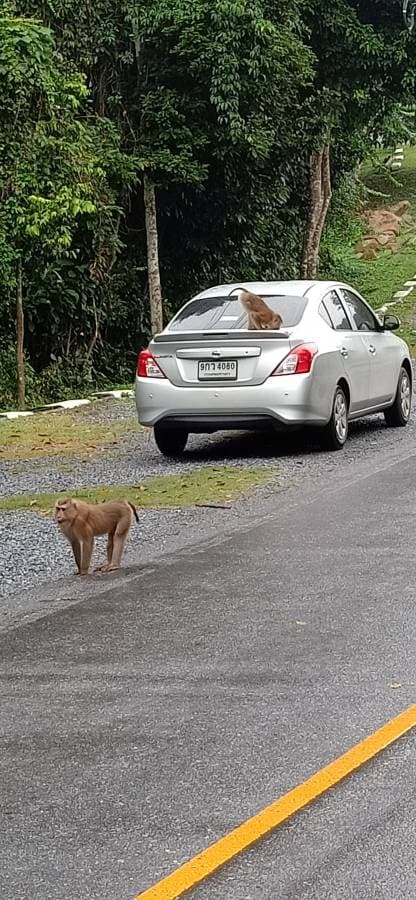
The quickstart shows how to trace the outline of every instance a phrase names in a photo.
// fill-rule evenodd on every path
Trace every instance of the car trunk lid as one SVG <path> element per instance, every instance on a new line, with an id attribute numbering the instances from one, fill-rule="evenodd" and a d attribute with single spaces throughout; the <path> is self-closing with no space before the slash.
<path id="1" fill-rule="evenodd" d="M 257 385 L 263 383 L 290 351 L 299 341 L 291 341 L 289 332 L 227 332 L 215 333 L 211 332 L 205 333 L 172 334 L 168 332 L 157 336 L 152 340 L 149 349 L 166 377 L 176 386 L 207 385 L 218 385 L 231 388 L 237 385 Z"/>

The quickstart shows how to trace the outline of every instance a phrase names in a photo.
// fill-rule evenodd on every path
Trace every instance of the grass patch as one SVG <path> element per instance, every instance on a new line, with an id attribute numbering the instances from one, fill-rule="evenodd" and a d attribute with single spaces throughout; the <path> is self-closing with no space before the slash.
<path id="1" fill-rule="evenodd" d="M 409 234 L 409 230 L 404 226 L 399 240 L 400 248 L 398 252 L 384 251 L 375 260 L 365 261 L 357 258 L 354 267 L 353 276 L 351 282 L 374 308 L 378 309 L 386 303 L 390 303 L 395 292 L 401 289 L 404 283 L 414 276 L 416 272 L 416 231 Z"/>
<path id="2" fill-rule="evenodd" d="M 133 381 L 129 383 L 115 384 L 108 385 L 108 386 L 101 389 L 102 390 L 115 390 L 130 391 L 134 390 L 134 381 Z"/>
<path id="3" fill-rule="evenodd" d="M 387 303 L 391 303 L 394 293 L 416 274 L 416 147 L 405 147 L 402 168 L 394 173 L 391 179 L 387 173 L 369 165 L 363 168 L 361 177 L 365 186 L 370 192 L 367 197 L 367 205 L 370 209 L 393 205 L 405 199 L 410 202 L 410 213 L 414 219 L 414 224 L 403 225 L 399 239 L 399 250 L 393 253 L 389 250 L 381 251 L 375 260 L 360 260 L 356 255 L 355 248 L 360 236 L 361 220 L 352 213 L 351 226 L 346 241 L 339 240 L 339 235 L 331 235 L 332 240 L 333 262 L 330 270 L 325 271 L 325 277 L 340 278 L 348 282 L 359 291 L 376 310 Z M 398 315 L 402 322 L 402 328 L 396 333 L 407 341 L 412 356 L 416 357 L 416 293 L 388 310 Z M 380 153 L 380 159 L 388 154 L 386 149 Z"/>
<path id="4" fill-rule="evenodd" d="M 40 457 L 53 457 L 77 454 L 86 456 L 94 454 L 104 447 L 114 445 L 125 435 L 140 430 L 137 421 L 133 419 L 114 421 L 103 424 L 89 422 L 87 418 L 74 412 L 57 411 L 53 413 L 44 413 L 31 417 L 12 420 L 0 420 L 0 460 L 24 460 Z"/>
<path id="5" fill-rule="evenodd" d="M 362 178 L 366 187 L 370 192 L 368 199 L 368 206 L 375 207 L 390 206 L 402 200 L 409 200 L 414 213 L 416 209 L 416 146 L 406 146 L 404 150 L 404 160 L 400 169 L 392 173 L 392 178 L 387 171 L 368 166 L 363 167 Z M 380 158 L 387 156 L 387 150 L 380 152 Z"/>
<path id="6" fill-rule="evenodd" d="M 364 261 L 356 259 L 355 265 L 356 273 L 354 280 L 355 285 L 375 309 L 391 301 L 395 292 L 401 289 L 404 284 L 416 274 L 416 147 L 406 147 L 404 151 L 404 161 L 401 169 L 393 173 L 394 181 L 386 173 L 373 170 L 364 173 L 365 186 L 377 194 L 370 193 L 367 204 L 372 207 L 390 206 L 403 200 L 410 201 L 410 212 L 415 220 L 415 224 L 403 225 L 399 240 L 399 251 L 395 253 L 388 251 L 381 252 L 375 260 Z M 402 322 L 402 328 L 396 333 L 407 341 L 412 356 L 416 357 L 416 336 L 415 319 L 416 295 L 412 294 L 403 302 L 399 302 L 388 311 L 397 314 Z"/>
<path id="7" fill-rule="evenodd" d="M 276 478 L 277 468 L 202 467 L 186 475 L 158 476 L 144 479 L 140 484 L 84 488 L 74 492 L 72 496 L 90 502 L 97 502 L 126 499 L 140 508 L 158 508 L 191 507 L 198 503 L 225 502 L 234 500 L 251 489 L 271 482 Z M 64 495 L 68 496 L 68 492 L 59 494 L 24 494 L 0 499 L 0 511 L 11 511 L 27 509 L 42 513 L 50 514 L 57 499 Z"/>

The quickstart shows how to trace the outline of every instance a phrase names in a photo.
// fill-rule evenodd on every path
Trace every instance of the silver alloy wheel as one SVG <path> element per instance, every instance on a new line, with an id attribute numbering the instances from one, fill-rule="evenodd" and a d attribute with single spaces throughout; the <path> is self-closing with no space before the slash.
<path id="1" fill-rule="evenodd" d="M 407 420 L 410 415 L 411 405 L 411 401 L 410 380 L 407 372 L 403 371 L 400 381 L 399 395 L 400 399 L 400 405 L 403 417 Z"/>
<path id="2" fill-rule="evenodd" d="M 347 434 L 347 408 L 345 398 L 341 391 L 337 391 L 334 407 L 334 421 L 335 429 L 338 439 L 341 443 L 345 442 Z"/>

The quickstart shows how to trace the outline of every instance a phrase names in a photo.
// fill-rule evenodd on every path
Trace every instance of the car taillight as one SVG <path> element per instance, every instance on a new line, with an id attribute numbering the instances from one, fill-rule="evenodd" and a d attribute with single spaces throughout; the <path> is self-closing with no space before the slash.
<path id="1" fill-rule="evenodd" d="M 310 372 L 313 360 L 318 351 L 317 345 L 312 343 L 300 345 L 289 353 L 272 373 L 272 376 L 298 374 L 305 374 Z"/>
<path id="2" fill-rule="evenodd" d="M 139 354 L 137 362 L 137 374 L 139 377 L 160 378 L 165 378 L 165 375 L 149 350 L 142 350 Z"/>

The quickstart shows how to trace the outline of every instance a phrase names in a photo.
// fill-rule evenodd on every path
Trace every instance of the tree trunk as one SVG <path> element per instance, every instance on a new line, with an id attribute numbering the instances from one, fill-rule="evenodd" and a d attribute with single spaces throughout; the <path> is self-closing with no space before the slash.
<path id="1" fill-rule="evenodd" d="M 326 144 L 318 151 L 314 151 L 311 155 L 309 163 L 310 175 L 310 194 L 308 215 L 301 264 L 301 277 L 306 279 L 316 277 L 319 265 L 319 253 L 322 234 L 332 195 L 330 165 L 330 144 Z"/>
<path id="2" fill-rule="evenodd" d="M 155 187 L 150 174 L 145 171 L 143 178 L 143 188 L 147 245 L 148 279 L 152 335 L 163 330 L 163 311 L 159 261 L 157 218 Z M 134 37 L 134 44 L 139 86 L 147 81 L 147 70 L 143 47 L 142 37 L 136 33 Z M 140 131 L 143 127 L 143 114 L 140 125 Z"/>
<path id="3" fill-rule="evenodd" d="M 157 218 L 155 188 L 153 181 L 148 173 L 144 171 L 144 201 L 146 228 L 147 245 L 148 277 L 152 335 L 163 330 L 163 311 L 159 264 Z"/>
<path id="4" fill-rule="evenodd" d="M 24 348 L 24 321 L 23 300 L 22 277 L 22 261 L 20 256 L 17 261 L 16 276 L 16 357 L 18 410 L 25 410 L 25 371 Z"/>

